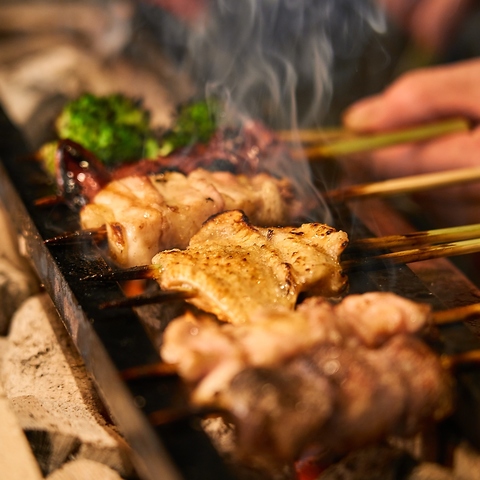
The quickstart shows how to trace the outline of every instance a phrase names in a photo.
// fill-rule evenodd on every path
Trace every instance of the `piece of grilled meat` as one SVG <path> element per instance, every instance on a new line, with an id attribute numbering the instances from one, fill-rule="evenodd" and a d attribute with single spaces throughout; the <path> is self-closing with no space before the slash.
<path id="1" fill-rule="evenodd" d="M 427 424 L 445 418 L 453 409 L 453 377 L 442 365 L 439 357 L 416 335 L 430 324 L 430 308 L 388 293 L 370 293 L 362 295 L 353 295 L 336 305 L 320 298 L 308 299 L 295 310 L 268 309 L 256 313 L 243 325 L 220 324 L 212 319 L 188 314 L 175 320 L 167 327 L 161 353 L 165 361 L 175 364 L 179 373 L 192 388 L 192 403 L 216 407 L 229 412 L 235 424 L 239 455 L 248 461 L 265 467 L 293 461 L 306 451 L 335 456 L 391 436 L 412 436 Z"/>
<path id="2" fill-rule="evenodd" d="M 150 263 L 153 256 L 161 250 L 186 247 L 190 239 L 210 216 L 231 209 L 241 209 L 249 216 L 254 224 L 263 226 L 288 224 L 296 214 L 298 203 L 293 199 L 288 180 L 277 179 L 265 173 L 252 176 L 237 175 L 227 172 L 214 172 L 198 169 L 187 175 L 177 172 L 167 172 L 151 176 L 132 176 L 112 181 L 97 193 L 91 202 L 81 209 L 81 224 L 83 229 L 92 229 L 106 226 L 110 253 L 113 260 L 126 268 Z"/>
<path id="3" fill-rule="evenodd" d="M 297 228 L 291 227 L 262 228 L 253 226 L 241 211 L 231 210 L 210 218 L 192 238 L 187 249 L 162 251 L 152 259 L 152 264 L 159 266 L 158 283 L 162 289 L 186 291 L 191 294 L 190 302 L 199 308 L 215 315 L 222 320 L 237 324 L 245 323 L 256 310 L 266 307 L 284 307 L 293 309 L 301 292 L 326 296 L 334 296 L 344 291 L 348 278 L 343 274 L 339 259 L 348 242 L 347 234 L 324 224 L 314 223 L 304 224 Z"/>

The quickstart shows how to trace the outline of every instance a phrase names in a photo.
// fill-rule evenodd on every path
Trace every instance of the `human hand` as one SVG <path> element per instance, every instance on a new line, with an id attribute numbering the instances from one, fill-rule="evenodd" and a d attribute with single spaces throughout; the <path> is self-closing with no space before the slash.
<path id="1" fill-rule="evenodd" d="M 414 40 L 419 45 L 429 51 L 437 53 L 445 47 L 451 35 L 461 21 L 466 15 L 474 0 L 377 0 L 380 6 L 384 8 L 388 16 Z"/>
<path id="2" fill-rule="evenodd" d="M 392 147 L 379 150 L 355 159 L 348 160 L 345 164 L 352 163 L 352 169 L 368 171 L 375 180 L 465 167 L 480 166 L 480 127 L 475 126 L 480 120 L 480 60 L 476 59 L 461 63 L 418 70 L 403 75 L 381 94 L 359 101 L 348 109 L 344 115 L 344 123 L 347 128 L 361 132 L 373 132 L 400 128 L 441 118 L 460 116 L 471 120 L 473 125 L 470 131 L 446 136 L 430 141 Z M 477 183 L 449 189 L 441 189 L 442 203 L 438 203 L 438 192 L 432 191 L 422 196 L 424 201 L 428 201 L 433 210 L 439 209 L 446 220 L 467 222 L 471 221 L 480 222 L 480 189 Z"/>

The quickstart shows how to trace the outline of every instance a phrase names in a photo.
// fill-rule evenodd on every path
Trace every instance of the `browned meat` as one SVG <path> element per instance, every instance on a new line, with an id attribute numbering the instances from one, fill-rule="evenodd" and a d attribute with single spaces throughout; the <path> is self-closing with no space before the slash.
<path id="1" fill-rule="evenodd" d="M 240 211 L 232 210 L 209 219 L 197 234 L 193 236 L 186 250 L 173 250 L 160 252 L 153 258 L 152 263 L 159 266 L 158 283 L 164 290 L 183 290 L 193 294 L 189 301 L 199 308 L 216 315 L 219 319 L 236 324 L 247 322 L 250 316 L 257 310 L 268 306 L 294 309 L 299 293 L 308 291 L 312 294 L 328 296 L 338 295 L 345 287 L 347 278 L 343 273 L 338 258 L 349 241 L 345 232 L 338 231 L 324 224 L 310 223 L 297 228 L 289 227 L 266 228 L 254 227 Z"/>
<path id="2" fill-rule="evenodd" d="M 240 325 L 221 324 L 210 318 L 188 314 L 173 321 L 166 329 L 161 353 L 165 361 L 176 364 L 180 375 L 192 386 L 192 401 L 197 404 L 217 406 L 230 412 L 235 420 L 240 453 L 254 463 L 262 462 L 273 463 L 292 461 L 307 449 L 340 454 L 391 435 L 411 436 L 427 422 L 436 421 L 446 416 L 452 408 L 452 377 L 442 366 L 438 357 L 416 336 L 430 321 L 430 307 L 409 301 L 390 293 L 370 293 L 350 296 L 335 306 L 321 297 L 308 299 L 295 310 L 264 309 L 251 316 L 248 323 Z"/>
<path id="3" fill-rule="evenodd" d="M 250 175 L 254 173 L 270 171 L 281 162 L 291 163 L 285 144 L 278 140 L 274 133 L 259 121 L 245 120 L 241 125 L 219 129 L 213 136 L 207 144 L 196 143 L 184 148 L 177 150 L 165 157 L 160 157 L 154 160 L 145 160 L 117 167 L 111 174 L 116 178 L 122 178 L 126 176 L 155 174 L 163 171 L 174 170 L 187 174 L 199 168 L 215 171 L 221 170 Z"/>
<path id="4" fill-rule="evenodd" d="M 182 377 L 195 385 L 193 396 L 195 403 L 208 403 L 220 391 L 226 388 L 233 376 L 248 366 L 270 366 L 279 364 L 319 343 L 357 347 L 361 345 L 370 348 L 378 347 L 394 335 L 417 333 L 429 324 L 430 308 L 426 305 L 413 302 L 391 293 L 374 292 L 361 295 L 349 295 L 336 306 L 323 297 L 311 297 L 298 306 L 297 310 L 264 308 L 252 313 L 245 324 L 228 325 L 219 324 L 216 320 L 206 316 L 199 318 L 190 313 L 176 319 L 166 328 L 162 353 L 164 360 L 177 366 Z"/>
<path id="5" fill-rule="evenodd" d="M 274 463 L 292 461 L 307 449 L 325 453 L 342 454 L 359 447 L 393 435 L 409 436 L 419 431 L 424 424 L 444 418 L 452 410 L 452 381 L 437 357 L 418 339 L 412 336 L 397 335 L 375 350 L 363 346 L 347 347 L 319 344 L 292 359 L 280 368 L 252 367 L 244 369 L 235 377 L 227 388 L 218 393 L 214 403 L 233 414 L 237 430 L 237 440 L 241 456 L 251 460 Z"/>
<path id="6" fill-rule="evenodd" d="M 212 215 L 231 209 L 241 209 L 251 217 L 253 223 L 260 225 L 281 225 L 290 222 L 298 205 L 292 198 L 288 181 L 276 179 L 266 174 L 260 174 L 250 177 L 223 172 L 209 172 L 198 168 L 187 176 L 177 172 L 168 172 L 152 176 L 132 176 L 110 182 L 81 210 L 81 224 L 84 229 L 96 228 L 106 225 L 110 252 L 113 259 L 123 266 L 129 267 L 139 265 L 149 264 L 153 256 L 161 250 L 173 248 L 186 248 L 191 237 L 200 229 L 203 222 Z"/>

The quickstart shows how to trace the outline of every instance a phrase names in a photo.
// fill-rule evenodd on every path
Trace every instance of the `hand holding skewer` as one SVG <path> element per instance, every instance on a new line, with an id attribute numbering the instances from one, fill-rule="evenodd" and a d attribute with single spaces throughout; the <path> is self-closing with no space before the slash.
<path id="1" fill-rule="evenodd" d="M 403 128 L 421 123 L 454 116 L 462 116 L 470 120 L 474 125 L 480 117 L 480 103 L 476 99 L 480 97 L 480 89 L 476 80 L 480 72 L 480 60 L 476 59 L 445 66 L 432 67 L 408 73 L 402 76 L 383 92 L 375 96 L 362 100 L 348 109 L 344 116 L 344 123 L 347 128 L 358 133 L 376 133 Z M 352 168 L 360 168 L 369 172 L 373 179 L 379 180 L 466 168 L 479 167 L 478 161 L 480 148 L 478 127 L 473 126 L 470 130 L 436 138 L 430 141 L 413 143 L 372 151 L 356 159 Z M 474 184 L 441 191 L 441 197 L 435 192 L 422 194 L 422 198 L 432 215 L 447 221 L 449 217 L 457 224 L 475 222 L 480 218 L 476 205 L 480 199 L 478 185 Z M 448 196 L 449 202 L 438 202 L 439 198 Z M 351 167 L 345 164 L 347 170 Z"/>

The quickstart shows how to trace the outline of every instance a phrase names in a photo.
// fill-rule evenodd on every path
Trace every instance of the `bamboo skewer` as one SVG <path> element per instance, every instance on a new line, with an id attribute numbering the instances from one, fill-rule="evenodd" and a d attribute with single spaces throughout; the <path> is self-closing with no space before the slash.
<path id="1" fill-rule="evenodd" d="M 349 139 L 360 136 L 356 133 L 343 128 L 313 128 L 311 129 L 303 129 L 281 130 L 275 132 L 278 139 L 284 142 L 299 142 L 309 144 L 316 144 Z"/>
<path id="2" fill-rule="evenodd" d="M 353 136 L 351 132 L 345 131 L 336 133 L 337 137 L 329 136 L 332 140 L 328 144 L 328 130 L 323 134 L 326 138 L 322 139 L 322 130 L 318 134 L 318 140 L 324 144 L 298 148 L 291 148 L 291 156 L 295 159 L 317 159 L 344 156 L 401 144 L 423 141 L 449 134 L 468 131 L 471 124 L 464 118 L 453 118 L 398 130 L 379 133 Z M 290 140 L 296 140 L 307 142 L 313 142 L 315 137 L 314 133 L 308 129 L 303 134 L 301 130 L 297 134 L 294 130 L 290 135 Z M 285 132 L 280 132 L 280 138 L 287 139 L 288 137 Z"/>
<path id="3" fill-rule="evenodd" d="M 384 268 L 386 263 L 395 265 L 446 257 L 455 256 L 480 252 L 480 238 L 438 245 L 426 246 L 419 248 L 382 254 L 361 258 L 357 258 L 340 262 L 345 272 L 355 271 L 365 269 L 369 269 Z"/>
<path id="4" fill-rule="evenodd" d="M 120 374 L 123 380 L 132 380 L 150 377 L 167 376 L 177 376 L 178 372 L 175 365 L 169 364 L 161 361 L 153 364 L 141 365 L 122 370 Z"/>
<path id="5" fill-rule="evenodd" d="M 200 417 L 205 418 L 213 415 L 215 416 L 224 415 L 228 413 L 218 407 L 186 405 L 188 406 L 183 406 L 167 408 L 155 411 L 148 415 L 148 418 L 152 425 L 160 426 L 172 423 L 178 421 L 182 421 L 192 417 Z"/>
<path id="6" fill-rule="evenodd" d="M 107 230 L 105 226 L 101 227 L 92 229 L 86 229 L 72 232 L 68 232 L 64 234 L 54 237 L 45 240 L 44 244 L 51 245 L 64 245 L 82 243 L 86 241 L 91 239 L 98 242 L 103 240 L 107 238 Z"/>
<path id="7" fill-rule="evenodd" d="M 383 181 L 344 187 L 332 190 L 325 193 L 326 197 L 335 201 L 342 201 L 355 198 L 393 195 L 421 191 L 449 186 L 476 182 L 480 180 L 480 167 L 469 167 L 460 169 L 416 175 L 392 179 Z"/>
<path id="8" fill-rule="evenodd" d="M 456 256 L 480 252 L 480 238 L 477 236 L 472 239 L 453 242 L 422 246 L 422 247 L 357 258 L 342 261 L 341 266 L 345 272 L 349 272 L 364 269 L 369 269 L 384 268 L 386 263 L 397 265 L 452 256 Z M 151 279 L 155 279 L 161 265 L 144 265 L 136 267 L 104 273 L 94 274 L 81 278 L 82 281 L 117 281 Z M 183 299 L 193 294 L 191 291 L 177 292 Z M 161 292 L 160 295 L 171 295 L 176 296 L 174 292 Z M 130 304 L 134 301 L 135 297 L 130 297 L 124 300 Z M 123 306 L 120 300 L 117 304 L 112 302 L 112 306 Z"/>
<path id="9" fill-rule="evenodd" d="M 142 294 L 110 301 L 102 303 L 99 308 L 102 309 L 114 308 L 137 307 L 145 305 L 165 303 L 189 298 L 192 296 L 192 292 L 182 291 L 161 291 L 155 294 L 144 295 Z"/>
<path id="10" fill-rule="evenodd" d="M 103 273 L 94 274 L 83 277 L 79 280 L 91 280 L 114 281 L 139 280 L 146 279 L 154 279 L 161 266 L 152 264 L 150 265 L 144 265 Z"/>
<path id="11" fill-rule="evenodd" d="M 436 325 L 441 325 L 463 321 L 468 320 L 472 318 L 480 315 L 480 303 L 476 303 L 469 305 L 438 311 L 432 313 L 432 322 Z"/>
<path id="12" fill-rule="evenodd" d="M 473 350 L 465 352 L 456 354 L 449 354 L 451 355 L 444 354 L 440 356 L 441 363 L 445 369 L 449 370 L 453 370 L 459 367 L 468 365 L 472 364 L 476 364 L 480 363 L 480 350 Z"/>
<path id="13" fill-rule="evenodd" d="M 358 239 L 350 242 L 349 248 L 354 249 L 374 250 L 375 249 L 402 249 L 426 245 L 433 245 L 441 243 L 455 242 L 469 239 L 480 238 L 480 224 L 473 224 L 469 225 L 416 232 L 400 235 L 391 235 L 387 236 Z"/>

